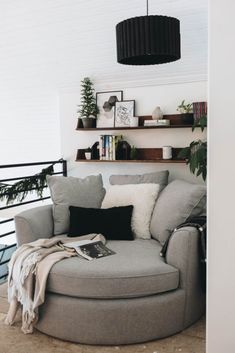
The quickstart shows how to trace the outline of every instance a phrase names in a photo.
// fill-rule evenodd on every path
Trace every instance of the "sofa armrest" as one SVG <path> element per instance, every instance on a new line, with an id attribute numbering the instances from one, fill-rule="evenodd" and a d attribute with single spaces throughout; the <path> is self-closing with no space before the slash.
<path id="1" fill-rule="evenodd" d="M 166 255 L 166 262 L 171 265 L 179 269 L 180 275 L 180 288 L 184 289 L 185 293 L 185 324 L 186 326 L 191 323 L 191 318 L 196 315 L 196 312 L 203 312 L 205 309 L 205 294 L 202 288 L 202 282 L 200 262 L 200 236 L 198 230 L 193 227 L 184 227 L 175 231 L 170 239 Z"/>
<path id="2" fill-rule="evenodd" d="M 50 238 L 53 234 L 53 224 L 52 205 L 47 205 L 43 206 L 37 207 L 21 212 L 14 217 L 15 222 L 17 245 L 19 246 L 25 243 L 31 242 L 36 240 L 40 238 Z"/>

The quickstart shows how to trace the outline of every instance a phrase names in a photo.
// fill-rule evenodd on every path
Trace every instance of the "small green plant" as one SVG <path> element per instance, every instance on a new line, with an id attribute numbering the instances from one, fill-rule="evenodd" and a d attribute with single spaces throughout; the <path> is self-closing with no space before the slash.
<path id="1" fill-rule="evenodd" d="M 177 110 L 178 111 L 182 114 L 186 114 L 194 112 L 193 111 L 193 104 L 191 103 L 186 104 L 184 99 L 178 107 Z"/>
<path id="2" fill-rule="evenodd" d="M 131 148 L 130 156 L 131 160 L 137 160 L 138 154 L 136 147 L 133 145 Z"/>
<path id="3" fill-rule="evenodd" d="M 192 141 L 189 146 L 184 148 L 179 152 L 178 157 L 178 158 L 182 159 L 186 159 L 186 162 L 189 166 L 191 173 L 195 174 L 196 176 L 200 176 L 200 174 L 205 182 L 207 175 L 207 142 L 199 139 L 200 140 Z M 202 132 L 207 124 L 207 118 L 206 116 L 202 116 L 199 120 L 200 121 L 196 122 L 192 128 L 193 132 L 195 128 L 196 127 L 200 125 Z"/>
<path id="4" fill-rule="evenodd" d="M 94 95 L 94 91 L 93 84 L 90 78 L 89 77 L 85 77 L 81 82 L 81 103 L 79 106 L 78 114 L 79 112 L 79 117 L 82 118 L 96 117 L 99 112 L 99 110 L 96 104 L 96 100 Z"/>
<path id="5" fill-rule="evenodd" d="M 194 122 L 194 124 L 192 128 L 192 130 L 193 132 L 196 127 L 201 127 L 201 130 L 204 131 L 204 129 L 207 125 L 207 117 L 206 115 L 202 115 L 199 120 Z"/>

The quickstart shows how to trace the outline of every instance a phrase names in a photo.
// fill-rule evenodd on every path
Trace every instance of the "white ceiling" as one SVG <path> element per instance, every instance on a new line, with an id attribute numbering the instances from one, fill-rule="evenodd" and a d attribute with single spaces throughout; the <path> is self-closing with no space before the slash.
<path id="1" fill-rule="evenodd" d="M 35 0 L 0 0 L 0 92 L 5 93 L 9 90 L 38 87 L 57 89 L 78 84 L 81 78 L 87 75 L 92 77 L 97 83 L 105 83 L 145 81 L 153 80 L 161 82 L 168 79 L 172 81 L 180 79 L 190 80 L 205 79 L 207 72 L 207 0 L 149 0 L 149 13 L 174 16 L 181 20 L 182 60 L 169 64 L 140 67 L 124 66 L 116 63 L 115 24 L 129 17 L 144 15 L 146 11 L 146 0 L 138 0 Z"/>

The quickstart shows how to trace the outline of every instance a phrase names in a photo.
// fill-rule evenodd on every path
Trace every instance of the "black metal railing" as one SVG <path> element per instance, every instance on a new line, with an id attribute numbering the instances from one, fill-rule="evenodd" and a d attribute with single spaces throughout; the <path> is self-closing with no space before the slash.
<path id="1" fill-rule="evenodd" d="M 3 169 L 15 168 L 24 167 L 28 167 L 44 165 L 57 165 L 55 164 L 61 165 L 61 171 L 53 172 L 52 175 L 60 175 L 67 176 L 67 161 L 62 159 L 56 161 L 49 161 L 29 163 L 13 164 L 4 165 L 0 165 L 0 170 Z M 0 282 L 6 279 L 7 275 L 7 265 L 10 259 L 12 254 L 16 248 L 16 243 L 9 245 L 0 244 Z M 50 199 L 50 196 L 44 196 L 46 197 L 37 198 L 22 202 L 4 206 L 0 207 L 0 211 L 32 203 L 39 202 L 45 200 Z M 1 226 L 7 223 L 12 224 L 15 218 L 9 218 L 0 221 L 0 237 L 1 241 L 4 237 L 15 234 L 15 229 L 4 233 L 1 232 Z M 2 183 L 22 180 L 26 178 L 33 178 L 33 175 L 25 175 L 27 176 L 22 176 L 10 178 L 0 179 L 0 183 Z"/>

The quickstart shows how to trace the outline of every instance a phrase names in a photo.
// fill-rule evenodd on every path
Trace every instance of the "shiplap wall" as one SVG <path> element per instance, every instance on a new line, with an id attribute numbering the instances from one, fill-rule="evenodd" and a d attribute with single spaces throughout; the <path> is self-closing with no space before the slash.
<path id="1" fill-rule="evenodd" d="M 141 67 L 126 67 L 116 63 L 115 32 L 115 24 L 126 18 L 145 14 L 146 1 L 142 0 L 120 1 L 108 0 L 9 0 L 0 2 L 0 160 L 0 164 L 58 158 L 61 157 L 59 127 L 58 95 L 60 90 L 78 87 L 81 78 L 87 75 L 92 77 L 96 83 L 113 86 L 114 81 L 116 86 L 128 87 L 187 81 L 191 82 L 206 79 L 207 35 L 207 3 L 203 0 L 149 0 L 150 14 L 164 14 L 178 17 L 181 21 L 182 47 L 182 60 L 168 65 Z"/>

